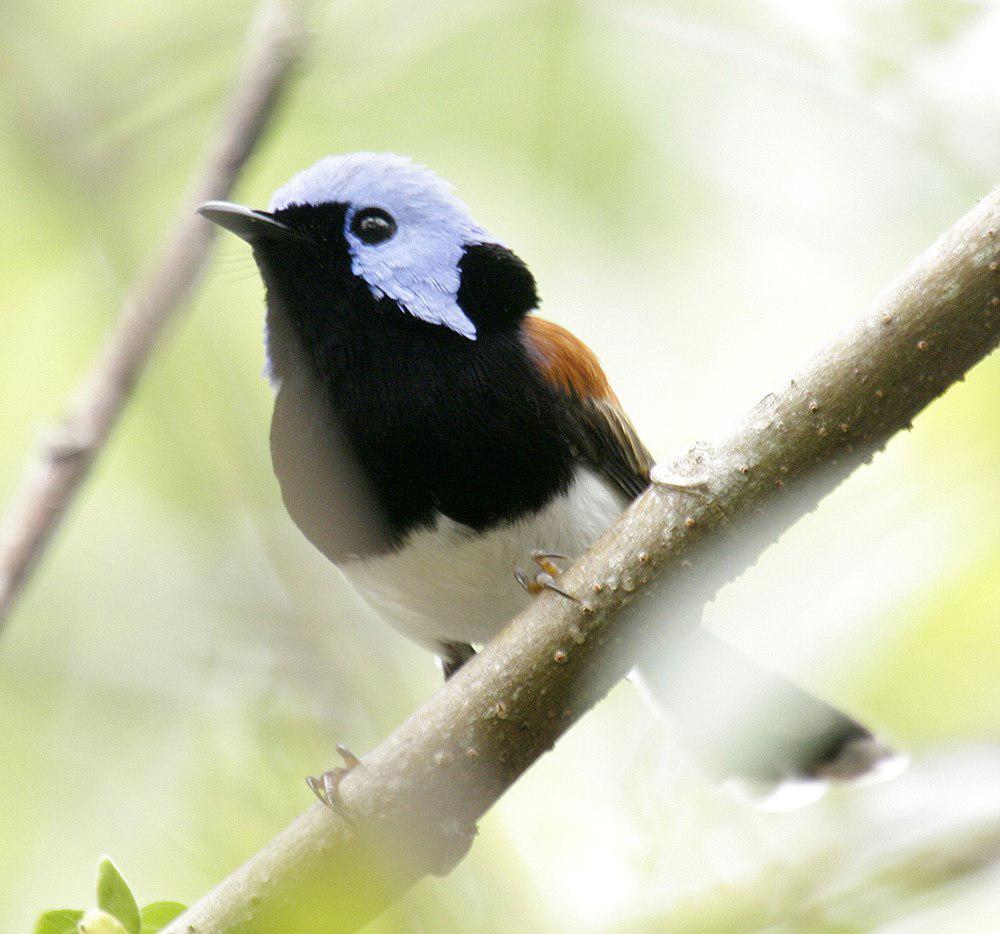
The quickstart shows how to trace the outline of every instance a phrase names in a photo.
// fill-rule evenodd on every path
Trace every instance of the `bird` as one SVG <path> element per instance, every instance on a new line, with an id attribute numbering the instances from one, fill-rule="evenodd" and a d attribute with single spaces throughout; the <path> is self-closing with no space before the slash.
<path id="1" fill-rule="evenodd" d="M 216 200 L 200 206 L 201 215 L 249 243 L 265 289 L 265 372 L 276 394 L 269 438 L 272 461 L 286 509 L 303 534 L 334 564 L 382 619 L 438 657 L 447 680 L 543 588 L 573 599 L 559 584 L 560 565 L 579 556 L 650 484 L 654 463 L 591 349 L 564 327 L 539 316 L 537 283 L 524 260 L 476 222 L 451 185 L 422 164 L 391 153 L 364 152 L 324 157 L 278 188 L 265 211 Z M 862 724 L 759 664 L 698 624 L 684 629 L 675 644 L 699 660 L 696 676 L 645 679 L 655 700 L 695 758 L 718 779 L 742 781 L 765 802 L 783 788 L 805 788 L 809 800 L 833 782 L 884 772 L 899 757 Z M 736 742 L 718 744 L 705 723 L 736 723 Z M 334 785 L 312 786 L 329 804 Z M 770 698 L 767 714 L 748 698 Z"/>

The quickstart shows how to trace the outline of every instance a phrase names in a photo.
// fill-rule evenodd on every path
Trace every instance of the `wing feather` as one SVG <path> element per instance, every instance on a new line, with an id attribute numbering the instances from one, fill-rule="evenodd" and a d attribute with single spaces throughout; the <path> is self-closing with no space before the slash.
<path id="1" fill-rule="evenodd" d="M 649 484 L 653 460 L 613 391 L 596 357 L 585 344 L 561 326 L 534 316 L 525 319 L 522 332 L 526 346 L 542 375 L 565 399 L 572 440 L 583 461 L 618 487 L 629 499 L 636 498 Z"/>

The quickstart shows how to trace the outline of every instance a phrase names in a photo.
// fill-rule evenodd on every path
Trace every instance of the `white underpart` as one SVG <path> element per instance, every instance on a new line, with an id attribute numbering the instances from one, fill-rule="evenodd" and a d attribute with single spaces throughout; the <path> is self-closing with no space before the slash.
<path id="1" fill-rule="evenodd" d="M 436 643 L 448 641 L 484 644 L 532 600 L 514 578 L 515 567 L 538 570 L 529 560 L 532 548 L 577 557 L 618 517 L 625 505 L 620 493 L 588 469 L 579 469 L 570 488 L 538 513 L 480 535 L 466 527 L 442 516 L 435 526 L 412 534 L 401 549 L 388 556 L 350 563 L 342 569 L 354 586 L 387 622 L 417 642 L 433 649 Z"/>
<path id="2" fill-rule="evenodd" d="M 351 252 L 353 273 L 365 280 L 375 298 L 391 297 L 408 313 L 432 324 L 441 324 L 470 339 L 476 340 L 476 328 L 456 302 L 460 279 L 458 265 L 467 244 L 496 241 L 472 220 L 468 207 L 456 197 L 450 185 L 423 166 L 391 153 L 363 153 L 326 157 L 298 174 L 272 196 L 269 209 L 273 211 L 297 204 L 314 205 L 337 203 L 349 205 L 344 232 Z M 397 232 L 390 240 L 374 245 L 365 244 L 349 232 L 354 213 L 372 206 L 387 211 L 397 222 Z"/>

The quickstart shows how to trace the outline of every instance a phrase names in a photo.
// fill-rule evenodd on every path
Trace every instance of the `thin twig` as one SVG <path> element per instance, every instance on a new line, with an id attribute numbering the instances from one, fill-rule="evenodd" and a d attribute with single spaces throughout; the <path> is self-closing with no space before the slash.
<path id="1" fill-rule="evenodd" d="M 118 320 L 91 371 L 75 392 L 63 423 L 45 436 L 0 524 L 0 629 L 71 501 L 113 429 L 163 329 L 179 311 L 206 265 L 215 227 L 195 214 L 196 206 L 206 200 L 226 198 L 264 132 L 304 46 L 304 34 L 292 4 L 275 0 L 260 7 L 248 32 L 246 56 L 225 115 L 203 165 L 195 172 L 172 237 L 150 271 L 128 291 Z"/>
<path id="2" fill-rule="evenodd" d="M 560 581 L 582 604 L 550 593 L 541 597 L 343 779 L 337 791 L 345 819 L 317 803 L 167 929 L 172 934 L 215 931 L 348 930 L 371 919 L 425 874 L 447 871 L 470 847 L 478 818 L 584 713 L 616 683 L 669 626 L 685 620 L 724 583 L 749 566 L 770 543 L 957 380 L 1000 342 L 1000 192 L 998 188 L 961 220 L 909 268 L 847 332 L 829 344 L 794 377 L 760 400 L 726 436 L 683 453 L 662 475 L 696 479 L 709 494 L 701 497 L 654 484 Z"/>

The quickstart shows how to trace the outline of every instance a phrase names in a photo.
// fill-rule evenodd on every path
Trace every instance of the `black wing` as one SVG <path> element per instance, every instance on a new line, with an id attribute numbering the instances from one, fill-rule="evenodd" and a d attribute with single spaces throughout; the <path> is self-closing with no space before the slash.
<path id="1" fill-rule="evenodd" d="M 595 356 L 585 344 L 559 325 L 533 316 L 525 319 L 522 332 L 526 347 L 546 380 L 556 388 L 565 401 L 569 424 L 573 433 L 572 441 L 582 460 L 603 477 L 617 486 L 628 499 L 633 499 L 649 485 L 653 460 L 621 406 Z"/>

